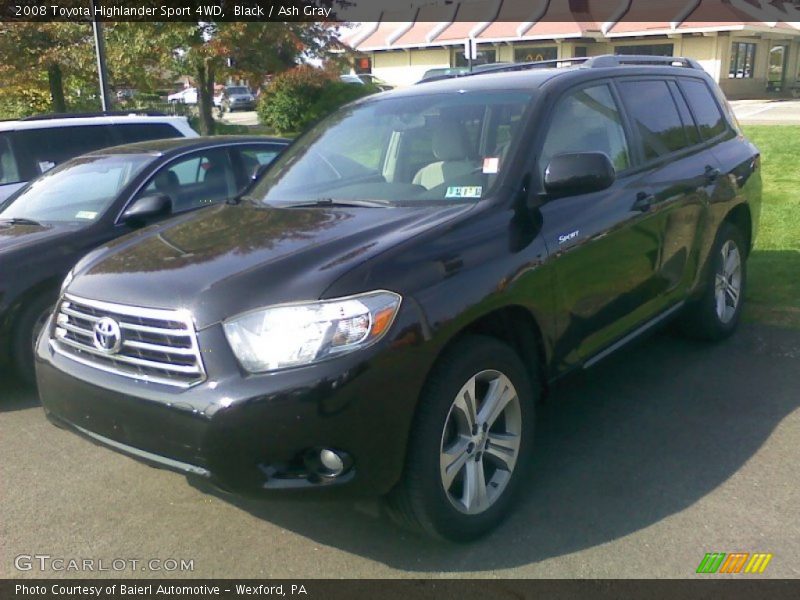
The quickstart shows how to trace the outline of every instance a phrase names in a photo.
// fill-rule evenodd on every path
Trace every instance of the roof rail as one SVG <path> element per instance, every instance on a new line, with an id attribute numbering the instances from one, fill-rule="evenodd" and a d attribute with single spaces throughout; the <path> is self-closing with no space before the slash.
<path id="1" fill-rule="evenodd" d="M 600 68 L 621 66 L 628 65 L 649 65 L 676 66 L 702 70 L 702 66 L 698 62 L 693 59 L 681 57 L 640 55 L 602 55 L 591 58 L 585 65 L 592 68 Z"/>
<path id="2" fill-rule="evenodd" d="M 128 111 L 108 111 L 77 113 L 56 113 L 30 116 L 20 119 L 22 121 L 36 121 L 58 119 L 83 118 L 110 116 L 143 116 L 166 117 L 166 114 L 158 111 L 134 110 Z"/>
<path id="3" fill-rule="evenodd" d="M 628 65 L 637 66 L 647 65 L 676 66 L 702 70 L 701 64 L 691 58 L 679 57 L 636 55 L 600 55 L 593 57 L 578 57 L 518 63 L 499 65 L 495 68 L 487 67 L 478 72 L 465 73 L 452 75 L 451 77 L 459 77 L 476 76 L 493 73 L 520 71 L 540 68 L 581 66 L 585 68 L 608 68 Z"/>
<path id="4" fill-rule="evenodd" d="M 594 59 L 593 58 L 583 57 L 570 58 L 536 61 L 498 65 L 497 67 L 486 67 L 477 72 L 471 72 L 455 75 L 455 77 L 460 77 L 480 75 L 492 73 L 520 71 L 529 69 L 565 66 L 573 66 L 573 64 L 584 64 Z"/>

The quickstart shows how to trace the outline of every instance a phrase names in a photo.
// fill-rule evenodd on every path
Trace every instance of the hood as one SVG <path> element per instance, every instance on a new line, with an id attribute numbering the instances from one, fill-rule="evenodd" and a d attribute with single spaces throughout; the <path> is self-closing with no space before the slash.
<path id="1" fill-rule="evenodd" d="M 5 253 L 10 251 L 34 246 L 47 241 L 52 241 L 60 237 L 65 237 L 75 233 L 82 227 L 78 225 L 65 223 L 61 224 L 52 223 L 39 225 L 17 224 L 11 224 L 0 221 L 0 253 Z"/>
<path id="2" fill-rule="evenodd" d="M 221 205 L 180 220 L 151 228 L 115 241 L 80 265 L 79 271 L 69 287 L 69 292 L 86 298 L 156 308 L 185 308 L 191 311 L 199 328 L 258 307 L 320 298 L 326 289 L 345 272 L 397 244 L 469 210 L 471 205 L 439 207 L 385 208 L 269 208 L 244 204 L 235 206 Z"/>

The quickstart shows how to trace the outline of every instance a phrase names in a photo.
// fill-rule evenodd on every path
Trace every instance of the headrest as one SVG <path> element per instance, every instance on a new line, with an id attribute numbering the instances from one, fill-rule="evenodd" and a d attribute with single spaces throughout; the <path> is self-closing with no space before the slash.
<path id="1" fill-rule="evenodd" d="M 156 188 L 160 191 L 170 191 L 180 186 L 178 175 L 171 170 L 165 170 L 156 175 L 154 182 Z"/>
<path id="2" fill-rule="evenodd" d="M 446 123 L 444 122 L 437 125 L 433 133 L 432 142 L 432 150 L 435 157 L 441 161 L 463 161 L 469 157 L 467 136 L 463 127 L 460 123 L 454 122 Z"/>

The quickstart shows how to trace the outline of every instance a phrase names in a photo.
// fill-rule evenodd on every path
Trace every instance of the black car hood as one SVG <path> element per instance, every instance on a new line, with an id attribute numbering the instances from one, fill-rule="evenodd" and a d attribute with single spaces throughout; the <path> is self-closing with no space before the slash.
<path id="1" fill-rule="evenodd" d="M 336 279 L 355 266 L 400 242 L 469 210 L 469 205 L 438 207 L 386 208 L 313 207 L 305 208 L 268 208 L 249 205 L 222 205 L 181 220 L 158 226 L 116 240 L 79 265 L 79 272 L 68 289 L 69 293 L 86 298 L 156 308 L 186 308 L 193 313 L 197 326 L 201 328 L 248 310 L 264 306 L 319 298 Z"/>
<path id="2" fill-rule="evenodd" d="M 51 241 L 59 237 L 69 237 L 80 230 L 80 226 L 73 224 L 44 224 L 40 225 L 20 224 L 15 224 L 0 221 L 0 254 L 15 250 L 33 246 L 46 241 Z"/>

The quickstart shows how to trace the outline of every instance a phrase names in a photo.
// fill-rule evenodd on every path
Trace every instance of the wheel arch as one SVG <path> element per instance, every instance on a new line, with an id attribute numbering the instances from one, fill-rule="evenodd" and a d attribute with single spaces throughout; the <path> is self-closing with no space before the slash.
<path id="1" fill-rule="evenodd" d="M 517 354 L 525 365 L 532 380 L 538 382 L 545 391 L 547 376 L 547 360 L 548 354 L 542 330 L 534 314 L 522 305 L 508 305 L 483 314 L 476 318 L 452 335 L 438 353 L 433 363 L 432 372 L 440 359 L 444 356 L 466 336 L 481 335 L 494 338 L 509 345 Z"/>
<path id="2" fill-rule="evenodd" d="M 8 310 L 4 325 L 4 329 L 9 335 L 9 339 L 13 339 L 17 332 L 20 322 L 20 315 L 23 314 L 31 302 L 44 295 L 51 295 L 57 299 L 58 292 L 62 277 L 55 276 L 38 283 L 16 298 Z"/>
<path id="3" fill-rule="evenodd" d="M 730 223 L 740 231 L 745 241 L 745 251 L 748 256 L 752 250 L 753 238 L 753 222 L 750 207 L 745 203 L 740 203 L 731 209 L 723 219 L 723 223 Z"/>

